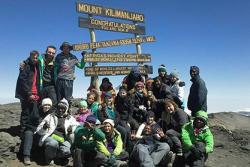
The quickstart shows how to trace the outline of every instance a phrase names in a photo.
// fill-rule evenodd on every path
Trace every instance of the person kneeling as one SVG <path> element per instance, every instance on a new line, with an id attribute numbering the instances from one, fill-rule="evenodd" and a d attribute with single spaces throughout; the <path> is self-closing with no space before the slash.
<path id="1" fill-rule="evenodd" d="M 207 159 L 209 153 L 213 152 L 213 148 L 214 144 L 213 136 L 207 124 L 208 118 L 207 113 L 203 111 L 198 111 L 194 120 L 188 123 L 183 126 L 181 136 L 183 144 L 184 150 L 184 156 L 186 161 L 186 165 L 188 165 L 198 167 L 204 167 L 206 159 Z"/>
<path id="2" fill-rule="evenodd" d="M 68 159 L 71 155 L 70 149 L 71 145 L 71 140 L 73 140 L 73 133 L 75 129 L 79 124 L 75 119 L 75 118 L 67 113 L 69 105 L 67 100 L 63 99 L 58 103 L 56 112 L 51 114 L 47 115 L 38 127 L 37 130 L 38 134 L 42 135 L 42 136 L 39 142 L 39 146 L 44 146 L 45 150 L 45 163 L 48 164 L 53 164 L 53 160 L 54 160 L 59 157 L 60 162 L 63 166 L 64 165 L 68 163 Z"/>

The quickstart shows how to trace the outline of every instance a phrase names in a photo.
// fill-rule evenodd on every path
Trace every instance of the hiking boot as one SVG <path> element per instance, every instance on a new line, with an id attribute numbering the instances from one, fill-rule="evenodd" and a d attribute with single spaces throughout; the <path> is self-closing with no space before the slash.
<path id="1" fill-rule="evenodd" d="M 24 156 L 24 165 L 29 166 L 27 165 L 31 165 L 30 156 Z"/>
<path id="2" fill-rule="evenodd" d="M 167 167 L 172 167 L 175 160 L 176 154 L 171 151 L 168 153 L 168 157 L 169 161 L 167 165 Z"/>

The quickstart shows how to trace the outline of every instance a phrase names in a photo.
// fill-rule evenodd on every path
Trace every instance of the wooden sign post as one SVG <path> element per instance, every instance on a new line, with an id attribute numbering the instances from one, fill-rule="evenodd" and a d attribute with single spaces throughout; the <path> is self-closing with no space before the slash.
<path id="1" fill-rule="evenodd" d="M 86 43 L 74 44 L 72 49 L 76 51 L 92 49 L 92 53 L 86 53 L 84 57 L 84 61 L 92 63 L 92 67 L 85 67 L 85 76 L 91 76 L 91 86 L 98 88 L 98 76 L 111 75 L 125 75 L 129 74 L 131 70 L 134 66 L 97 66 L 97 62 L 109 62 L 114 63 L 123 62 L 137 62 L 140 70 L 143 75 L 152 74 L 153 71 L 152 66 L 142 65 L 146 62 L 151 62 L 151 54 L 142 54 L 141 43 L 150 42 L 154 42 L 156 37 L 152 36 L 141 37 L 140 35 L 145 35 L 145 27 L 139 24 L 144 23 L 145 19 L 144 14 L 118 9 L 85 3 L 81 2 L 76 2 L 76 8 L 77 12 L 81 13 L 88 14 L 88 18 L 84 17 L 79 17 L 79 27 L 84 28 L 88 28 L 90 33 L 91 43 Z M 102 41 L 96 42 L 95 31 L 93 30 L 101 30 L 135 34 L 133 38 L 120 39 L 114 40 Z M 113 47 L 114 46 L 127 45 L 130 44 L 136 44 L 136 53 L 97 53 L 96 50 L 98 48 Z M 94 15 L 100 16 L 119 19 L 127 20 L 132 21 L 133 24 L 125 23 L 114 21 L 104 20 L 93 18 Z"/>

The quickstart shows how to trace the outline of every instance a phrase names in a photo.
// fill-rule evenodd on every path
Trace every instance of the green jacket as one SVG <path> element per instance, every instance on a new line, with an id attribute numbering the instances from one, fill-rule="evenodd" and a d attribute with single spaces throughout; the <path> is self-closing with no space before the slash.
<path id="1" fill-rule="evenodd" d="M 75 137 L 73 145 L 75 147 L 80 148 L 85 151 L 88 152 L 93 151 L 96 147 L 97 141 L 101 141 L 105 140 L 105 135 L 102 131 L 102 130 L 98 128 L 90 129 L 87 128 L 82 125 L 79 125 L 74 132 L 75 133 Z"/>
<path id="2" fill-rule="evenodd" d="M 112 152 L 114 153 L 109 152 L 108 148 L 107 150 L 107 145 L 106 140 L 102 141 L 98 141 L 97 143 L 97 147 L 98 151 L 102 152 L 102 153 L 108 157 L 112 156 L 110 155 L 112 154 L 116 156 L 119 156 L 123 149 L 123 144 L 120 133 L 116 130 L 114 130 L 113 135 L 113 140 L 115 147 L 114 151 Z"/>
<path id="3" fill-rule="evenodd" d="M 182 127 L 181 137 L 183 145 L 184 150 L 187 151 L 191 149 L 192 145 L 196 142 L 201 142 L 205 143 L 206 154 L 207 153 L 213 152 L 214 143 L 213 136 L 208 126 L 206 125 L 196 136 L 194 132 L 193 121 L 192 121 L 186 124 Z M 208 120 L 207 113 L 203 111 L 200 111 L 196 113 L 196 117 L 197 116 L 201 117 L 207 121 Z"/>

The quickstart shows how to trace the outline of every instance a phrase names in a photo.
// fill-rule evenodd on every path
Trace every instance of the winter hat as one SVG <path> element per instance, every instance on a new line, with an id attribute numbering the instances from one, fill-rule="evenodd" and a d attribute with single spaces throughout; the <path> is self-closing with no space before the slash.
<path id="1" fill-rule="evenodd" d="M 190 73 L 192 71 L 196 71 L 198 75 L 200 71 L 199 67 L 195 66 L 191 66 L 190 69 Z"/>
<path id="2" fill-rule="evenodd" d="M 173 77 L 178 78 L 179 77 L 177 72 L 175 71 L 170 73 L 170 77 Z"/>
<path id="3" fill-rule="evenodd" d="M 136 66 L 132 68 L 131 72 L 133 72 L 135 74 L 140 74 L 140 71 L 138 66 Z"/>
<path id="4" fill-rule="evenodd" d="M 107 91 L 104 95 L 104 98 L 112 98 L 112 94 L 108 92 Z"/>
<path id="5" fill-rule="evenodd" d="M 199 111 L 195 114 L 195 119 L 198 119 L 203 120 L 206 124 L 208 120 L 208 117 L 207 112 L 201 110 Z"/>
<path id="6" fill-rule="evenodd" d="M 60 45 L 60 50 L 64 50 L 63 49 L 64 46 L 68 46 L 70 50 L 73 50 L 73 46 L 68 42 L 63 42 L 61 46 Z"/>
<path id="7" fill-rule="evenodd" d="M 140 81 L 138 82 L 136 82 L 135 87 L 140 86 L 144 87 L 144 83 Z"/>
<path id="8" fill-rule="evenodd" d="M 88 117 L 87 115 L 86 122 L 87 122 L 91 123 L 96 124 L 96 120 L 97 121 L 95 116 L 93 115 L 89 115 Z"/>
<path id="9" fill-rule="evenodd" d="M 68 101 L 64 98 L 58 103 L 58 107 L 61 107 L 66 109 L 66 111 L 68 111 L 69 105 Z"/>
<path id="10" fill-rule="evenodd" d="M 147 119 L 149 117 L 154 117 L 155 115 L 153 111 L 148 111 L 147 115 Z"/>
<path id="11" fill-rule="evenodd" d="M 53 106 L 52 105 L 52 100 L 49 98 L 44 98 L 42 101 L 42 106 L 47 105 Z"/>
<path id="12" fill-rule="evenodd" d="M 166 68 L 164 64 L 160 65 L 158 69 L 158 73 L 162 72 L 166 72 L 167 74 L 167 72 Z"/>
<path id="13" fill-rule="evenodd" d="M 103 124 L 108 123 L 113 127 L 114 127 L 115 123 L 114 124 L 114 120 L 110 119 L 107 119 L 103 121 Z"/>
<path id="14" fill-rule="evenodd" d="M 88 106 L 86 101 L 85 100 L 81 100 L 80 103 L 81 104 L 78 106 L 82 107 L 87 108 L 87 106 Z"/>

